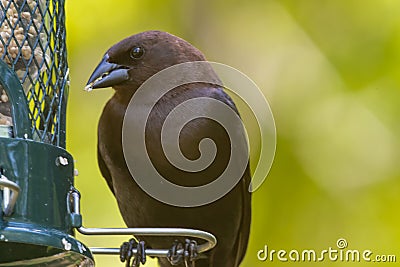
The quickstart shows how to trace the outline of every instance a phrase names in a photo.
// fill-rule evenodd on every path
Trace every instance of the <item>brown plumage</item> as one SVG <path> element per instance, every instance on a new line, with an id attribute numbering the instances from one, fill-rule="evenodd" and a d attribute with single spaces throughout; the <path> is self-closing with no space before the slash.
<path id="1" fill-rule="evenodd" d="M 120 211 L 128 227 L 180 227 L 198 229 L 210 232 L 217 237 L 218 244 L 207 256 L 207 260 L 197 260 L 196 266 L 232 267 L 239 266 L 246 251 L 249 234 L 251 215 L 251 196 L 249 192 L 250 174 L 248 166 L 242 178 L 230 192 L 215 202 L 199 207 L 186 208 L 176 207 L 159 202 L 147 194 L 136 184 L 127 167 L 122 150 L 122 128 L 123 118 L 131 97 L 143 82 L 159 71 L 175 64 L 194 61 L 205 61 L 203 54 L 187 42 L 168 33 L 157 31 L 150 31 L 134 35 L 125 39 L 111 47 L 88 81 L 88 88 L 114 87 L 115 93 L 106 105 L 101 116 L 98 129 L 98 160 L 100 169 L 108 185 L 116 197 Z M 189 99 L 199 97 L 210 97 L 226 103 L 237 113 L 237 109 L 231 99 L 219 86 L 202 83 L 193 83 L 188 85 L 180 86 L 169 92 L 158 101 L 150 115 L 146 125 L 146 145 L 148 154 L 159 173 L 169 180 L 179 185 L 194 186 L 205 184 L 217 178 L 223 171 L 230 157 L 230 140 L 222 126 L 212 120 L 201 118 L 192 121 L 185 126 L 179 136 L 180 149 L 187 158 L 195 159 L 200 156 L 198 148 L 199 141 L 206 137 L 210 138 L 216 143 L 218 150 L 217 155 L 211 166 L 197 173 L 190 173 L 177 169 L 168 162 L 162 150 L 160 136 L 162 124 L 169 112 L 178 104 Z M 149 247 L 158 248 L 171 247 L 175 238 L 160 238 L 138 237 L 146 242 Z M 166 259 L 160 259 L 161 266 L 171 266 Z M 242 126 L 237 124 L 237 131 L 243 133 Z M 207 106 L 198 106 L 199 109 L 207 109 Z"/>

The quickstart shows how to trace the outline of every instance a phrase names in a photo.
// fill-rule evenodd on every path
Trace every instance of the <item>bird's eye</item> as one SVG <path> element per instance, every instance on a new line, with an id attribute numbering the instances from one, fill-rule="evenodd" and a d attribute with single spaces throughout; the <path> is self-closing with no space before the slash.
<path id="1" fill-rule="evenodd" d="M 136 47 L 135 47 L 131 50 L 130 55 L 132 59 L 138 59 L 142 57 L 144 53 L 144 49 L 142 47 L 138 46 Z"/>

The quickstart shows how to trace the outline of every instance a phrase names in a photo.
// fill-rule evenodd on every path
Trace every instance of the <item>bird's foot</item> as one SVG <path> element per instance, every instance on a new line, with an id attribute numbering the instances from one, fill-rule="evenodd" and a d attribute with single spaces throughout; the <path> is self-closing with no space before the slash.
<path id="1" fill-rule="evenodd" d="M 183 250 L 183 246 L 182 243 L 176 240 L 175 240 L 173 244 L 168 253 L 167 259 L 171 264 L 172 265 L 177 265 L 182 262 L 183 255 L 178 251 Z"/>
<path id="2" fill-rule="evenodd" d="M 135 239 L 131 238 L 128 242 L 125 242 L 121 245 L 120 250 L 120 258 L 121 262 L 125 262 L 126 260 L 126 267 L 136 267 L 140 266 L 140 263 L 145 264 L 146 260 L 145 243 L 144 241 L 139 241 L 138 243 Z M 130 264 L 131 260 L 133 257 L 133 261 L 131 266 Z M 136 253 L 133 253 L 133 249 L 136 249 Z"/>
<path id="3" fill-rule="evenodd" d="M 197 248 L 198 249 L 197 243 L 195 240 L 191 240 L 187 239 L 185 241 L 184 258 L 185 266 L 187 267 L 192 266 L 190 267 L 195 267 L 195 262 L 198 256 Z"/>
<path id="4" fill-rule="evenodd" d="M 198 249 L 197 243 L 195 240 L 191 240 L 187 239 L 186 238 L 184 246 L 180 241 L 175 241 L 168 254 L 168 259 L 172 266 L 173 265 L 178 265 L 184 262 L 186 267 L 190 267 L 189 266 L 193 267 L 195 266 L 195 262 L 198 256 L 197 247 Z"/>

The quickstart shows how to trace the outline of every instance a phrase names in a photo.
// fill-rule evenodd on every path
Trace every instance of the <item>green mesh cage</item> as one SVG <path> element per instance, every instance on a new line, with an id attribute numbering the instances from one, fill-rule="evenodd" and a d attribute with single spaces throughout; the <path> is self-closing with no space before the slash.
<path id="1" fill-rule="evenodd" d="M 32 124 L 32 135 L 34 140 L 58 146 L 65 147 L 65 112 L 69 80 L 65 36 L 65 20 L 64 1 L 36 0 L 0 0 L 0 57 L 17 75 L 23 87 L 28 102 L 29 114 Z M 0 87 L 0 125 L 13 125 L 11 114 L 9 99 L 4 89 Z"/>

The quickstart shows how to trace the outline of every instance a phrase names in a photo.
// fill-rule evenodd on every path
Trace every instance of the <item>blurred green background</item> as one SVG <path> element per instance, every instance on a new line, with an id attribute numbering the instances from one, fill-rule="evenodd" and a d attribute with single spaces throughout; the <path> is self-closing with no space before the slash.
<path id="1" fill-rule="evenodd" d="M 276 120 L 278 139 L 275 162 L 267 179 L 261 188 L 253 194 L 253 218 L 249 248 L 243 266 L 364 266 L 366 262 L 354 263 L 324 261 L 317 263 L 267 261 L 262 262 L 257 259 L 257 251 L 268 245 L 269 249 L 301 250 L 310 249 L 321 250 L 336 246 L 337 238 L 346 238 L 349 249 L 370 250 L 375 254 L 395 254 L 400 262 L 400 159 L 399 155 L 400 115 L 400 0 L 364 1 L 332 1 L 316 0 L 294 1 L 285 0 L 229 1 L 160 0 L 156 1 L 122 0 L 109 1 L 91 0 L 67 0 L 67 36 L 71 82 L 67 121 L 67 148 L 74 156 L 79 173 L 75 183 L 82 194 L 82 209 L 85 227 L 124 227 L 114 199 L 98 171 L 96 156 L 97 123 L 103 107 L 112 92 L 110 88 L 89 93 L 82 91 L 87 79 L 107 48 L 123 38 L 135 33 L 151 29 L 164 30 L 186 39 L 205 53 L 209 60 L 227 64 L 245 73 L 257 83 L 269 101 Z M 118 246 L 128 237 L 86 237 L 77 235 L 88 246 Z M 96 256 L 97 267 L 122 266 L 117 257 Z M 157 266 L 153 260 L 147 266 Z M 395 262 L 385 266 L 396 266 Z"/>

